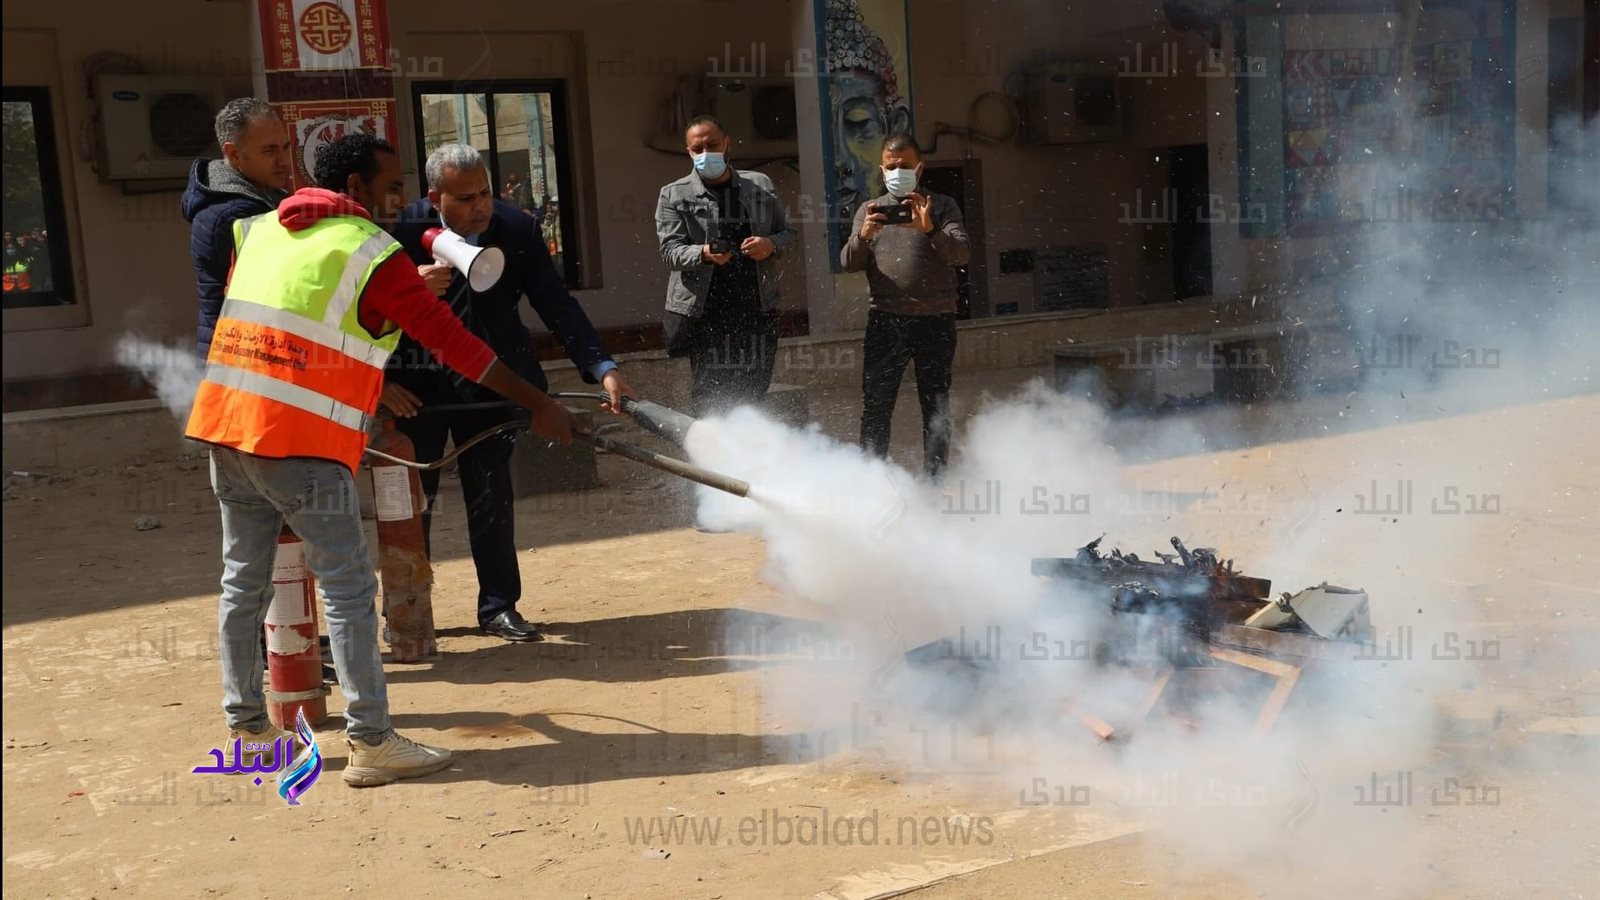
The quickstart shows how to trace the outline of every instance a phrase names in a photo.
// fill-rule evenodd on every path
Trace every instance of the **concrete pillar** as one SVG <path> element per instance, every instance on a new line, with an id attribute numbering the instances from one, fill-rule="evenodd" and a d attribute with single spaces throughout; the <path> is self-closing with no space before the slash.
<path id="1" fill-rule="evenodd" d="M 912 64 L 908 39 L 908 0 L 797 0 L 792 5 L 797 77 L 810 81 L 815 89 L 797 90 L 802 164 L 802 192 L 813 212 L 807 237 L 807 288 L 813 335 L 858 330 L 865 327 L 869 296 L 865 274 L 842 274 L 833 270 L 839 248 L 828 232 L 839 224 L 831 219 L 843 218 L 845 231 L 858 203 L 881 192 L 881 180 L 869 174 L 842 199 L 829 192 L 839 172 L 829 165 L 876 171 L 877 150 L 853 145 L 834 133 L 835 96 L 862 98 L 875 96 L 883 109 L 882 134 L 912 129 Z M 849 209 L 834 209 L 835 203 L 848 204 Z"/>
<path id="2" fill-rule="evenodd" d="M 1515 74 L 1513 105 L 1513 157 L 1515 161 L 1512 203 L 1517 218 L 1542 219 L 1548 210 L 1549 140 L 1549 28 L 1550 10 L 1547 3 L 1523 3 L 1516 6 L 1514 22 L 1514 46 L 1510 54 Z"/>
<path id="3" fill-rule="evenodd" d="M 810 334 L 817 335 L 841 331 L 834 309 L 834 278 L 830 264 L 828 184 L 825 163 L 823 117 L 828 109 L 826 80 L 820 76 L 825 55 L 818 46 L 819 23 L 823 12 L 824 0 L 799 0 L 790 4 L 793 38 L 796 49 L 792 75 L 795 79 L 801 186 L 800 205 L 790 211 L 805 251 L 806 263 L 803 282 L 807 303 Z"/>
<path id="4" fill-rule="evenodd" d="M 1240 190 L 1238 141 L 1238 107 L 1237 94 L 1240 79 L 1206 78 L 1205 82 L 1206 96 L 1205 120 L 1210 191 L 1223 199 L 1223 204 L 1245 202 Z M 1210 227 L 1213 268 L 1213 296 L 1235 296 L 1244 289 L 1245 258 L 1240 224 L 1220 223 Z M 1232 27 L 1223 29 L 1222 59 L 1233 60 L 1237 51 Z"/>
<path id="5" fill-rule="evenodd" d="M 271 102 L 288 125 L 294 148 L 296 187 L 310 184 L 316 149 L 357 129 L 397 142 L 394 81 L 390 66 L 390 40 L 387 21 L 387 0 L 252 0 L 252 57 L 258 94 Z"/>

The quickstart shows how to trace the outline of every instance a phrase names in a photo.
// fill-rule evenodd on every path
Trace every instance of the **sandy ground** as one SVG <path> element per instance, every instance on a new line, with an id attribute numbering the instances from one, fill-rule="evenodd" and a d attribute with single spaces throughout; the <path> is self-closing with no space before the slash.
<path id="1" fill-rule="evenodd" d="M 320 735 L 326 770 L 298 809 L 242 778 L 191 774 L 223 738 L 215 638 L 216 514 L 203 467 L 193 461 L 21 481 L 4 505 L 4 891 L 11 897 L 286 897 L 384 893 L 408 897 L 873 897 L 922 886 L 917 897 L 1024 896 L 1163 898 L 1342 896 L 1316 884 L 1315 849 L 1288 844 L 1242 869 L 1220 864 L 1117 804 L 1036 807 L 1019 803 L 1019 782 L 954 744 L 980 738 L 950 730 L 951 753 L 883 754 L 857 703 L 842 704 L 832 733 L 807 732 L 762 702 L 763 670 L 824 665 L 831 630 L 763 583 L 764 545 L 753 536 L 692 531 L 678 482 L 624 460 L 602 459 L 604 489 L 519 503 L 525 615 L 551 625 L 549 643 L 513 646 L 475 633 L 473 575 L 455 481 L 446 480 L 433 598 L 443 657 L 438 663 L 388 666 L 393 720 L 407 735 L 458 750 L 458 764 L 441 775 L 367 791 L 343 785 L 338 691 Z M 1600 625 L 1593 571 L 1600 399 L 1581 397 L 1337 435 L 1309 423 L 1302 438 L 1165 458 L 1128 438 L 1138 475 L 1199 493 L 1225 484 L 1285 492 L 1378 456 L 1423 472 L 1442 446 L 1478 445 L 1509 490 L 1503 513 L 1475 526 L 1458 556 L 1438 562 L 1438 579 L 1461 589 L 1458 616 L 1517 649 L 1491 676 L 1464 678 L 1476 692 L 1496 691 L 1522 725 L 1544 716 L 1600 715 L 1600 672 L 1558 651 L 1594 646 Z M 1420 833 L 1415 897 L 1594 896 L 1600 892 L 1593 810 L 1548 770 L 1497 770 L 1507 801 L 1491 810 L 1444 807 L 1403 809 Z M 1361 522 L 1335 579 L 1367 583 L 1380 628 L 1406 600 L 1379 592 L 1386 571 L 1419 562 L 1383 557 L 1385 535 Z M 1210 516 L 1212 541 L 1243 562 L 1266 546 L 1275 521 Z M 846 392 L 812 398 L 829 433 L 852 434 L 853 398 Z M 1559 848 L 1561 862 L 1533 875 L 1501 864 L 1543 841 Z M 896 419 L 897 455 L 915 462 L 916 404 L 907 392 Z M 969 412 L 980 389 L 1002 389 L 1032 372 L 969 377 L 959 387 Z M 1591 745 L 1555 740 L 1557 766 L 1594 761 Z M 1137 549 L 1184 524 L 1182 513 L 1119 545 Z M 803 830 L 786 837 L 780 820 L 857 836 L 848 847 Z M 1432 757 L 1440 765 L 1485 765 L 1480 746 L 1466 759 L 1445 746 Z M 1300 421 L 1324 422 L 1338 399 L 1305 403 Z M 1060 742 L 1090 745 L 1083 731 L 1063 724 Z M 162 527 L 138 532 L 134 518 L 155 513 Z"/>

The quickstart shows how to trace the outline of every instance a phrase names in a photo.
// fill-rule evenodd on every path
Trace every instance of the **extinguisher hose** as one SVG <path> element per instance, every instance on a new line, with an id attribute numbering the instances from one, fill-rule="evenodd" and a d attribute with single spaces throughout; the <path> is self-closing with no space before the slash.
<path id="1" fill-rule="evenodd" d="M 431 463 L 422 463 L 417 461 L 405 460 L 372 448 L 366 448 L 365 453 L 389 463 L 423 471 L 428 471 L 442 468 L 452 462 L 468 449 L 484 441 L 501 433 L 527 427 L 529 423 L 522 421 L 509 421 L 482 432 L 456 447 L 439 459 Z"/>
<path id="2" fill-rule="evenodd" d="M 747 483 L 635 445 L 615 440 L 598 432 L 576 436 L 592 443 L 597 449 L 630 459 L 677 476 L 741 497 L 747 496 L 750 488 Z M 428 463 L 406 460 L 367 447 L 365 453 L 389 463 L 423 471 L 435 470 L 444 467 L 475 445 L 502 433 L 530 427 L 531 423 L 524 419 L 505 422 L 483 431 L 457 446 L 438 460 Z M 441 405 L 424 408 L 423 413 L 479 409 L 507 408 L 516 406 L 506 401 L 483 402 Z M 556 392 L 548 395 L 556 399 L 582 399 L 605 403 L 611 399 L 606 394 L 586 392 Z M 623 401 L 625 410 L 635 405 L 630 398 Z"/>

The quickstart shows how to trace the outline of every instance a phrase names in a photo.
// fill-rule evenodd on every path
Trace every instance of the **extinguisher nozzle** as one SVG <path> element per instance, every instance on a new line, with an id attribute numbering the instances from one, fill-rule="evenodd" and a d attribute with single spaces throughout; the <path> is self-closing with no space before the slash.
<path id="1" fill-rule="evenodd" d="M 647 430 L 681 447 L 685 446 L 689 430 L 696 424 L 696 419 L 665 406 L 649 401 L 624 398 L 622 405 L 624 413 L 628 414 Z"/>

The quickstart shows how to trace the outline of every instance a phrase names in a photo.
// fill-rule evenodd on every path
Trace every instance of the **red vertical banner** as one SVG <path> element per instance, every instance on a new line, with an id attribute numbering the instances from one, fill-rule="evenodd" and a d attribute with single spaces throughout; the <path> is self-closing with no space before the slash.
<path id="1" fill-rule="evenodd" d="M 257 0 L 268 96 L 289 127 L 295 151 L 296 187 L 311 185 L 317 149 L 329 142 L 357 130 L 372 133 L 398 145 L 394 88 L 389 72 L 389 42 L 386 0 Z"/>
<path id="2" fill-rule="evenodd" d="M 269 72 L 299 69 L 299 62 L 292 4 L 286 0 L 260 0 L 259 7 L 264 55 L 264 69 Z"/>
<path id="3" fill-rule="evenodd" d="M 358 31 L 361 36 L 361 64 L 365 67 L 387 67 L 389 63 L 388 25 L 385 0 L 356 0 Z"/>
<path id="4" fill-rule="evenodd" d="M 389 45 L 385 0 L 258 0 L 264 46 L 266 71 L 334 71 L 386 67 Z"/>

